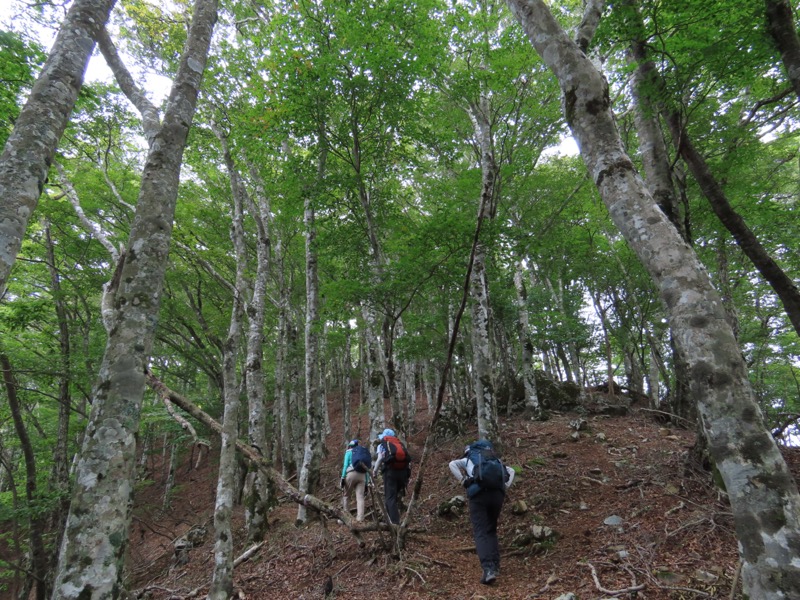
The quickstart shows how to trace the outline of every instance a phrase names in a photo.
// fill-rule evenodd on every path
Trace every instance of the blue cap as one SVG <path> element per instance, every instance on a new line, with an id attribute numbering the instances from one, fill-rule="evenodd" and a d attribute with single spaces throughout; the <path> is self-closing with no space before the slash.
<path id="1" fill-rule="evenodd" d="M 380 435 L 379 433 L 378 439 L 381 440 L 386 436 L 390 436 L 394 437 L 395 433 L 393 429 L 387 428 Z"/>
<path id="2" fill-rule="evenodd" d="M 359 445 L 359 441 L 356 439 L 352 439 L 348 444 L 348 448 L 351 448 L 356 446 Z"/>

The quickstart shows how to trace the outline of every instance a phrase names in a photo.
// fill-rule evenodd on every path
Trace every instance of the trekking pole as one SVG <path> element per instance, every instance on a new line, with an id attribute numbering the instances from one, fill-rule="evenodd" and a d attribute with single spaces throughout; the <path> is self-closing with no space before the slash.
<path id="1" fill-rule="evenodd" d="M 370 498 L 371 506 L 371 512 L 373 520 L 377 523 L 378 522 L 377 517 L 377 513 L 376 500 L 374 490 L 374 483 L 371 477 L 369 484 L 367 486 L 367 490 Z"/>
<path id="2" fill-rule="evenodd" d="M 390 523 L 390 521 L 386 509 L 383 495 L 377 488 L 373 480 L 371 494 L 373 501 L 373 513 L 375 516 L 376 525 L 382 522 L 386 524 Z M 378 528 L 379 535 L 383 544 L 386 545 L 383 536 L 383 529 Z M 382 518 L 378 519 L 378 511 L 375 510 L 375 504 L 377 504 Z"/>

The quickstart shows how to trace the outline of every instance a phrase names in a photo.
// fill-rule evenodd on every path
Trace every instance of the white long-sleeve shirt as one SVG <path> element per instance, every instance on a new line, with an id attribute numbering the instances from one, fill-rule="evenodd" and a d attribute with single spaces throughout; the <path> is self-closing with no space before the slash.
<path id="1" fill-rule="evenodd" d="M 381 442 L 377 448 L 377 457 L 375 462 L 373 466 L 372 473 L 373 478 L 377 478 L 378 473 L 386 458 L 387 454 L 385 443 Z"/>
<path id="2" fill-rule="evenodd" d="M 457 481 L 461 484 L 463 483 L 465 477 L 472 477 L 475 466 L 467 457 L 462 457 L 462 458 L 454 460 L 449 463 L 449 469 Z M 509 475 L 508 479 L 505 483 L 505 491 L 512 486 L 515 476 L 515 472 L 511 467 L 505 466 L 506 470 Z"/>

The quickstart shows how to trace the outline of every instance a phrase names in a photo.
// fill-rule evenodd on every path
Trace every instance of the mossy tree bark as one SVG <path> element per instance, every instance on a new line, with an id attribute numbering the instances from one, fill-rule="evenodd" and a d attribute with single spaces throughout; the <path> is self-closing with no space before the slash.
<path id="1" fill-rule="evenodd" d="M 144 390 L 144 375 L 152 347 L 171 236 L 184 147 L 193 118 L 217 13 L 217 0 L 197 0 L 184 52 L 169 98 L 162 125 L 152 144 L 144 167 L 137 207 L 113 304 L 115 314 L 110 330 L 94 396 L 90 418 L 77 466 L 71 507 L 60 552 L 53 597 L 57 599 L 103 599 L 119 597 L 123 592 L 122 573 L 131 515 L 136 458 L 136 439 Z"/>
<path id="2" fill-rule="evenodd" d="M 542 0 L 509 0 L 509 5 L 540 56 L 557 77 L 561 85 L 567 121 L 579 145 L 583 159 L 615 224 L 648 270 L 667 309 L 677 349 L 686 358 L 692 395 L 696 402 L 710 453 L 725 483 L 733 512 L 743 565 L 743 585 L 748 596 L 765 600 L 795 597 L 800 586 L 800 566 L 795 558 L 800 554 L 800 494 L 778 448 L 766 427 L 747 378 L 746 368 L 720 299 L 693 250 L 685 243 L 654 200 L 625 151 L 612 114 L 607 82 L 577 45 L 570 40 Z"/>

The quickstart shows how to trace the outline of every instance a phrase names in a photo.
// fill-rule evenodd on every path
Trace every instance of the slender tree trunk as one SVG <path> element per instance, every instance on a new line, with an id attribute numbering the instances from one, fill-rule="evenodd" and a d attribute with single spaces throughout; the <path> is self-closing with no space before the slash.
<path id="1" fill-rule="evenodd" d="M 644 384 L 643 363 L 640 359 L 636 344 L 630 340 L 626 344 L 624 352 L 625 367 L 628 386 L 630 390 L 639 394 L 643 394 L 644 390 Z"/>
<path id="2" fill-rule="evenodd" d="M 345 346 L 342 359 L 342 381 L 341 392 L 342 404 L 343 434 L 344 440 L 350 440 L 352 436 L 351 413 L 350 409 L 351 403 L 350 391 L 351 383 L 351 373 L 352 367 L 350 358 L 351 346 L 351 331 L 349 322 L 345 321 L 344 325 L 345 329 Z M 358 429 L 360 434 L 360 428 L 356 428 Z"/>
<path id="3" fill-rule="evenodd" d="M 36 82 L 26 103 L 15 122 L 14 128 L 5 145 L 0 161 L 0 222 L 0 298 L 4 295 L 10 272 L 22 243 L 29 219 L 36 207 L 57 147 L 75 104 L 98 33 L 107 20 L 115 0 L 76 0 L 70 8 L 57 36 L 49 56 Z"/>
<path id="4" fill-rule="evenodd" d="M 69 509 L 69 464 L 69 429 L 72 399 L 70 394 L 71 368 L 71 349 L 68 312 L 62 295 L 60 275 L 56 267 L 54 247 L 50 231 L 50 222 L 45 222 L 45 237 L 47 248 L 47 257 L 59 334 L 60 361 L 59 390 L 58 394 L 59 408 L 58 424 L 50 486 L 58 495 L 58 500 L 50 516 L 48 528 L 56 533 L 56 539 L 48 560 L 50 564 L 49 568 L 54 569 L 63 532 L 64 522 Z"/>
<path id="5" fill-rule="evenodd" d="M 43 513 L 37 505 L 39 500 L 39 493 L 37 489 L 37 471 L 34 451 L 24 423 L 17 395 L 17 386 L 10 361 L 4 352 L 0 352 L 0 368 L 2 368 L 3 380 L 15 429 L 24 458 L 26 473 L 26 498 L 29 517 L 29 534 L 31 561 L 31 576 L 35 583 L 36 589 L 36 600 L 44 600 L 48 594 L 47 581 L 48 562 L 43 539 L 44 533 L 44 522 Z"/>
<path id="6" fill-rule="evenodd" d="M 573 382 L 577 385 L 582 385 L 582 379 L 579 359 L 577 350 L 574 343 L 570 342 L 563 343 L 556 343 L 555 353 L 557 358 L 561 360 L 565 373 L 567 382 Z M 549 278 L 543 277 L 543 281 L 549 290 L 554 303 L 562 318 L 566 320 L 568 316 L 564 301 L 564 296 L 563 283 L 559 277 L 557 288 Z"/>
<path id="7" fill-rule="evenodd" d="M 208 600 L 228 600 L 233 594 L 233 536 L 231 520 L 237 489 L 237 479 L 236 442 L 238 438 L 238 422 L 240 387 L 236 371 L 236 360 L 241 332 L 241 323 L 243 311 L 241 292 L 237 285 L 234 299 L 229 333 L 224 346 L 223 360 L 224 406 L 220 453 L 219 468 L 214 516 L 215 541 L 214 548 L 214 565 L 211 586 L 208 595 Z"/>
<path id="8" fill-rule="evenodd" d="M 556 364 L 560 364 L 561 368 L 559 368 L 559 374 L 561 373 L 561 369 L 563 368 L 565 378 L 568 383 L 575 383 L 576 385 L 580 385 L 580 381 L 575 379 L 569 359 L 565 351 L 562 343 L 557 343 L 554 348 L 554 356 L 556 359 Z M 564 379 L 560 377 L 560 379 Z"/>
<path id="9" fill-rule="evenodd" d="M 608 387 L 608 394 L 612 401 L 615 394 L 614 389 L 614 377 L 613 350 L 611 340 L 610 328 L 607 316 L 608 308 L 603 306 L 599 293 L 592 293 L 592 299 L 595 312 L 600 322 L 602 330 L 606 357 L 606 376 Z"/>
<path id="10" fill-rule="evenodd" d="M 675 227 L 684 241 L 691 244 L 687 218 L 682 213 L 678 194 L 673 181 L 672 162 L 669 156 L 659 121 L 658 103 L 653 101 L 651 97 L 654 89 L 659 89 L 660 79 L 656 65 L 648 56 L 646 38 L 638 7 L 633 0 L 629 4 L 628 9 L 634 12 L 635 17 L 631 22 L 633 37 L 630 54 L 636 65 L 633 82 L 633 95 L 636 102 L 635 119 L 648 188 L 661 209 Z M 690 402 L 688 394 L 688 374 L 684 360 L 672 344 L 675 382 L 671 402 L 674 412 L 683 418 L 694 419 L 694 410 L 687 406 Z M 705 445 L 701 436 L 697 441 L 700 446 Z"/>
<path id="11" fill-rule="evenodd" d="M 327 321 L 322 324 L 322 335 L 318 337 L 318 352 L 317 365 L 318 385 L 317 392 L 319 397 L 321 413 L 323 420 L 323 439 L 331 434 L 332 430 L 330 422 L 330 417 L 327 399 L 328 395 L 328 385 L 327 370 L 323 365 L 327 364 L 328 359 L 327 354 L 327 340 L 329 332 Z"/>
<path id="12" fill-rule="evenodd" d="M 521 259 L 517 264 L 514 279 L 517 294 L 518 323 L 520 343 L 522 348 L 521 357 L 522 363 L 521 367 L 523 383 L 525 407 L 532 412 L 534 418 L 541 418 L 542 410 L 537 391 L 533 361 L 533 345 L 530 334 L 527 300 L 527 289 L 525 284 L 523 263 Z M 513 400 L 510 396 L 509 403 Z"/>
<path id="13" fill-rule="evenodd" d="M 175 473 L 177 465 L 177 444 L 173 442 L 170 445 L 170 457 L 164 491 L 162 506 L 162 511 L 167 511 L 171 505 L 171 493 L 174 486 L 175 478 Z"/>
<path id="14" fill-rule="evenodd" d="M 215 126 L 214 131 L 223 149 L 223 156 L 230 179 L 231 191 L 239 223 L 234 228 L 235 234 L 242 239 L 234 244 L 237 249 L 237 261 L 246 262 L 246 251 L 244 246 L 243 209 L 245 205 L 256 224 L 257 237 L 256 246 L 256 273 L 254 281 L 246 283 L 242 273 L 242 294 L 251 282 L 250 301 L 246 305 L 248 323 L 244 377 L 248 402 L 248 436 L 251 444 L 264 454 L 267 450 L 266 423 L 266 412 L 262 364 L 263 360 L 263 329 L 266 300 L 266 289 L 270 266 L 269 248 L 270 244 L 265 225 L 270 217 L 270 209 L 267 197 L 260 192 L 257 206 L 248 193 L 232 156 L 226 133 Z M 267 513 L 269 506 L 269 483 L 264 475 L 254 468 L 249 468 L 248 478 L 253 480 L 251 485 L 246 487 L 248 492 L 244 502 L 248 541 L 255 543 L 262 540 L 267 527 Z"/>
<path id="15" fill-rule="evenodd" d="M 554 372 L 551 360 L 551 351 L 546 347 L 540 351 L 540 356 L 544 373 L 549 377 L 555 380 L 557 375 Z"/>
<path id="16" fill-rule="evenodd" d="M 709 443 L 709 450 L 729 493 L 743 565 L 742 574 L 745 593 L 761 600 L 775 600 L 796 596 L 800 580 L 800 568 L 796 558 L 800 552 L 800 497 L 795 483 L 763 419 L 751 389 L 743 359 L 721 305 L 721 301 L 693 250 L 687 245 L 657 206 L 626 154 L 611 111 L 607 82 L 583 53 L 569 39 L 542 0 L 509 0 L 509 5 L 537 51 L 561 83 L 567 121 L 581 149 L 582 157 L 612 218 L 651 275 L 668 310 L 677 347 L 687 360 L 691 381 L 691 391 L 698 404 L 703 431 Z"/>
<path id="17" fill-rule="evenodd" d="M 231 314 L 227 338 L 223 346 L 223 373 L 224 407 L 214 521 L 215 536 L 213 576 L 207 600 L 227 600 L 233 595 L 233 533 L 231 523 L 234 504 L 238 496 L 238 465 L 236 453 L 236 443 L 238 438 L 241 385 L 237 371 L 237 366 L 245 307 L 249 286 L 246 276 L 248 262 L 244 230 L 244 205 L 246 201 L 246 192 L 232 158 L 224 133 L 218 127 L 212 126 L 222 146 L 224 159 L 230 178 L 233 209 L 232 215 L 231 239 L 236 262 L 236 273 Z"/>
<path id="18" fill-rule="evenodd" d="M 289 325 L 289 332 L 290 357 L 288 378 L 289 392 L 288 400 L 292 443 L 290 449 L 293 454 L 293 462 L 295 466 L 295 470 L 298 475 L 302 467 L 304 456 L 304 445 L 305 425 L 301 420 L 301 408 L 305 403 L 305 395 L 301 394 L 302 388 L 300 361 L 301 351 L 298 341 L 299 337 L 298 329 L 293 322 Z"/>
<path id="19" fill-rule="evenodd" d="M 429 359 L 425 361 L 424 365 L 423 376 L 425 395 L 428 410 L 428 414 L 432 415 L 435 409 L 436 401 L 435 396 L 439 386 L 438 372 L 433 361 Z"/>
<path id="20" fill-rule="evenodd" d="M 720 291 L 724 308 L 735 337 L 739 339 L 739 320 L 736 307 L 733 298 L 733 292 L 734 286 L 730 279 L 728 257 L 728 244 L 725 236 L 720 236 L 716 239 L 717 277 L 717 286 Z"/>
<path id="21" fill-rule="evenodd" d="M 75 479 L 76 483 L 59 560 L 53 598 L 96 600 L 118 597 L 122 592 L 122 572 L 130 522 L 135 471 L 136 443 L 144 384 L 144 373 L 151 351 L 170 242 L 183 151 L 193 116 L 217 11 L 216 0 L 197 0 L 184 54 L 171 92 L 162 126 L 150 151 L 144 167 L 136 214 L 114 303 L 117 312 L 115 324 L 109 335 Z"/>
<path id="22" fill-rule="evenodd" d="M 298 464 L 295 460 L 291 409 L 290 398 L 290 388 L 291 382 L 289 374 L 290 363 L 289 309 L 289 292 L 286 286 L 282 266 L 277 270 L 279 302 L 278 306 L 276 362 L 275 372 L 276 400 L 276 408 L 278 412 L 279 442 L 282 473 L 287 477 L 290 472 L 296 471 Z"/>
<path id="23" fill-rule="evenodd" d="M 126 96 L 137 109 L 142 117 L 143 133 L 150 146 L 153 142 L 161 125 L 159 110 L 148 98 L 145 91 L 137 84 L 123 62 L 105 27 L 98 32 L 97 42 L 100 50 L 121 89 Z"/>
<path id="24" fill-rule="evenodd" d="M 245 368 L 249 415 L 248 422 L 248 432 L 251 443 L 259 448 L 263 455 L 268 455 L 269 445 L 267 438 L 267 413 L 263 367 L 263 341 L 264 318 L 266 303 L 267 283 L 270 267 L 270 242 L 266 227 L 270 212 L 266 198 L 259 196 L 259 206 L 250 208 L 256 221 L 258 234 L 257 249 L 257 267 L 251 301 L 247 309 L 249 323 L 247 345 L 247 356 Z M 247 508 L 246 519 L 248 530 L 248 540 L 254 543 L 262 541 L 268 528 L 268 520 L 267 515 L 272 498 L 270 482 L 264 474 L 256 469 L 251 469 L 251 474 L 255 479 L 251 498 L 246 501 Z"/>
<path id="25" fill-rule="evenodd" d="M 405 393 L 407 412 L 407 422 L 409 427 L 409 431 L 413 430 L 416 417 L 416 363 L 412 360 L 404 360 L 404 367 Z"/>
<path id="26" fill-rule="evenodd" d="M 396 376 L 393 352 L 394 326 L 387 314 L 383 317 L 380 327 L 382 337 L 378 335 L 377 320 L 374 310 L 370 309 L 371 320 L 374 328 L 372 338 L 378 349 L 377 362 L 371 363 L 381 368 L 383 375 L 383 382 L 388 391 L 392 415 L 392 424 L 398 431 L 406 431 L 406 425 L 403 420 Z M 365 217 L 366 230 L 371 252 L 372 275 L 376 282 L 381 280 L 386 260 L 381 245 L 373 212 L 371 195 L 363 176 L 361 167 L 362 151 L 358 121 L 354 117 L 351 130 L 352 146 L 352 165 L 356 175 L 358 184 L 358 195 Z M 377 384 L 375 369 L 370 367 L 371 377 L 371 385 Z M 384 410 L 381 405 L 380 419 L 385 420 Z M 385 421 L 379 426 L 383 427 Z"/>
<path id="27" fill-rule="evenodd" d="M 310 192 L 305 201 L 304 221 L 306 240 L 306 311 L 305 334 L 305 371 L 306 425 L 303 460 L 298 480 L 298 488 L 301 493 L 313 494 L 318 484 L 320 476 L 320 466 L 323 450 L 322 446 L 324 422 L 319 386 L 319 309 L 315 212 Z M 320 189 L 325 170 L 326 152 L 324 148 L 320 154 L 316 189 Z M 298 505 L 297 522 L 302 524 L 307 518 L 306 505 Z"/>
<path id="28" fill-rule="evenodd" d="M 512 402 L 510 400 L 514 389 L 516 385 L 515 370 L 515 366 L 511 366 L 514 359 L 515 351 L 506 333 L 505 326 L 492 318 L 493 345 L 495 360 L 499 362 L 499 367 L 495 369 L 494 382 L 494 386 L 495 390 L 507 390 L 509 400 L 506 407 L 506 414 L 511 415 Z M 499 401 L 496 397 L 495 404 L 496 411 L 499 415 Z"/>
<path id="29" fill-rule="evenodd" d="M 658 357 L 656 349 L 651 344 L 650 349 L 650 360 L 648 382 L 648 394 L 652 408 L 659 408 L 660 404 L 660 372 L 658 364 L 660 359 Z"/>

